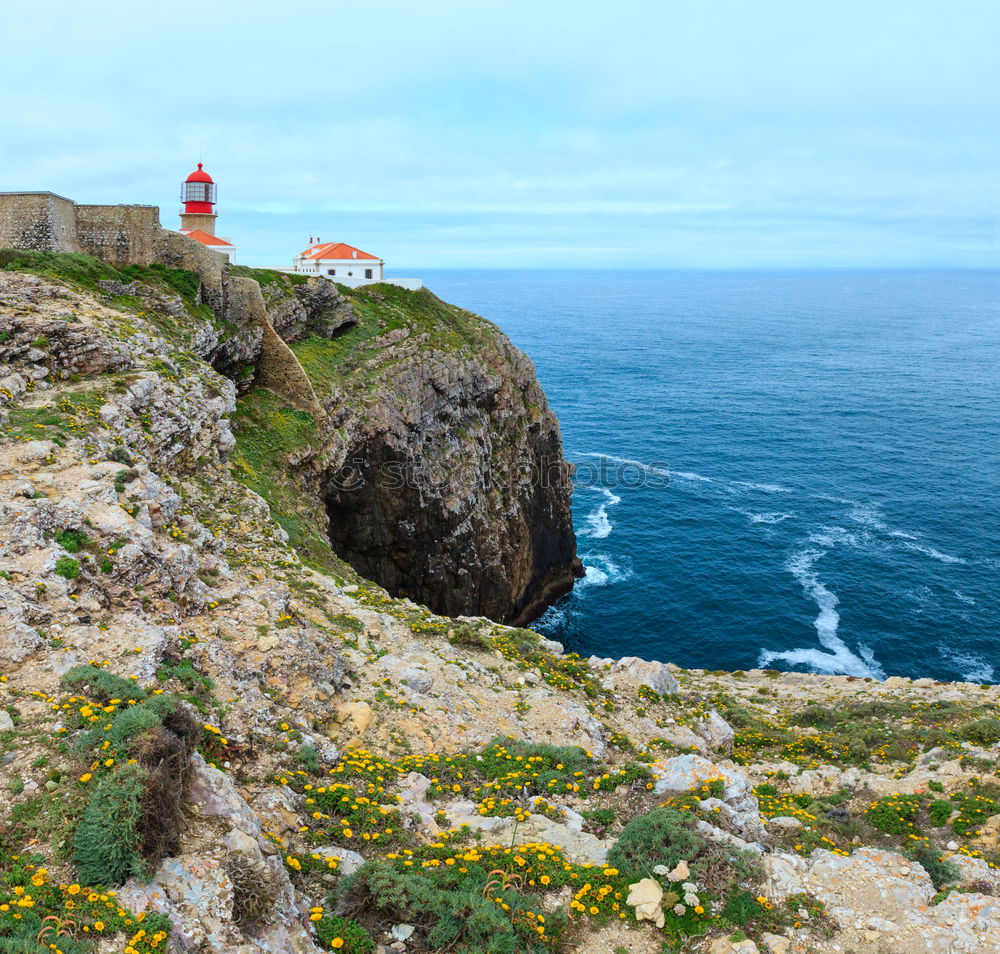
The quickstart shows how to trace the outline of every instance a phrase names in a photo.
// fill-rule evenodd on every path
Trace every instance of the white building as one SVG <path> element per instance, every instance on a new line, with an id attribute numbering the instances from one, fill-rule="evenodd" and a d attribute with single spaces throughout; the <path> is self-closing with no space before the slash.
<path id="1" fill-rule="evenodd" d="M 322 276 L 351 287 L 383 281 L 384 261 L 368 253 L 343 243 L 332 242 L 312 245 L 293 260 L 293 271 L 301 274 Z"/>
<path id="2" fill-rule="evenodd" d="M 385 282 L 413 290 L 421 288 L 423 283 L 420 279 L 402 278 L 384 279 L 384 261 L 371 254 L 344 243 L 322 243 L 318 241 L 294 258 L 292 273 L 323 277 L 349 287 L 357 287 L 371 283 Z"/>

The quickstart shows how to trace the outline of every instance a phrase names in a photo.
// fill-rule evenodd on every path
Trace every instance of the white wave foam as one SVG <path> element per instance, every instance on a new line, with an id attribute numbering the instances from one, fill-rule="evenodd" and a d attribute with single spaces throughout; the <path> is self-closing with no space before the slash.
<path id="1" fill-rule="evenodd" d="M 760 524 L 773 525 L 794 517 L 794 513 L 778 512 L 756 513 L 750 511 L 737 508 L 731 508 L 736 512 L 741 514 L 748 518 L 750 524 Z"/>
<path id="2" fill-rule="evenodd" d="M 775 484 L 744 481 L 733 481 L 731 485 L 752 490 L 756 490 L 767 493 L 791 493 L 790 488 Z"/>
<path id="3" fill-rule="evenodd" d="M 982 684 L 993 682 L 995 674 L 995 667 L 987 662 L 984 658 L 974 653 L 941 646 L 939 650 L 941 656 L 961 674 L 963 680 Z"/>
<path id="4" fill-rule="evenodd" d="M 584 577 L 575 584 L 575 591 L 591 587 L 601 587 L 627 579 L 631 574 L 628 568 L 620 565 L 604 554 L 582 554 L 580 558 L 584 567 Z"/>
<path id="5" fill-rule="evenodd" d="M 884 521 L 878 505 L 854 503 L 848 515 L 849 519 L 869 527 L 894 539 L 903 541 L 900 546 L 947 564 L 966 564 L 968 560 L 945 553 L 931 546 L 915 542 L 919 539 L 918 535 L 893 528 Z"/>
<path id="6" fill-rule="evenodd" d="M 758 664 L 763 667 L 779 659 L 791 665 L 804 665 L 820 673 L 857 676 L 873 678 L 884 678 L 885 674 L 868 647 L 859 647 L 860 656 L 854 654 L 837 634 L 840 618 L 837 608 L 840 599 L 821 582 L 815 570 L 815 565 L 825 554 L 825 550 L 810 548 L 794 553 L 785 567 L 795 577 L 805 592 L 817 605 L 819 612 L 814 623 L 819 641 L 826 651 L 813 648 L 803 648 L 786 651 L 761 650 Z"/>
<path id="7" fill-rule="evenodd" d="M 612 533 L 612 526 L 606 509 L 620 503 L 621 498 L 605 488 L 597 488 L 605 497 L 605 501 L 586 516 L 587 526 L 578 532 L 578 536 L 587 537 L 595 539 L 604 539 Z"/>
<path id="8" fill-rule="evenodd" d="M 976 605 L 976 600 L 972 597 L 968 596 L 964 594 L 959 591 L 953 591 L 955 596 L 959 601 L 968 605 L 972 606 Z"/>
<path id="9" fill-rule="evenodd" d="M 892 534 L 892 530 L 882 518 L 881 510 L 877 504 L 869 504 L 853 503 L 847 517 L 853 521 L 881 532 Z"/>
<path id="10" fill-rule="evenodd" d="M 932 547 L 912 542 L 907 542 L 903 545 L 908 549 L 915 551 L 937 560 L 946 564 L 967 564 L 968 560 L 944 553 Z"/>
<path id="11" fill-rule="evenodd" d="M 635 459 L 621 457 L 608 454 L 593 452 L 584 452 L 576 456 L 602 459 L 614 463 L 627 466 L 634 466 L 644 471 L 664 476 L 682 476 L 692 479 L 708 481 L 712 479 L 692 474 L 679 474 L 669 469 L 659 468 Z"/>
<path id="12" fill-rule="evenodd" d="M 707 483 L 719 485 L 731 493 L 738 493 L 744 490 L 755 490 L 768 493 L 786 493 L 791 492 L 790 488 L 771 483 L 736 480 L 728 481 L 692 472 L 654 466 L 635 459 L 594 452 L 584 452 L 576 456 L 601 459 L 624 466 L 634 466 L 648 473 L 673 479 L 695 483 Z"/>
<path id="13" fill-rule="evenodd" d="M 812 533 L 807 537 L 810 543 L 829 549 L 839 545 L 857 549 L 862 548 L 870 543 L 870 537 L 866 534 L 857 534 L 840 527 L 832 527 L 824 526 L 818 531 Z"/>
<path id="14" fill-rule="evenodd" d="M 566 610 L 557 606 L 551 606 L 532 624 L 532 628 L 543 633 L 550 632 L 556 632 L 562 629 L 566 622 Z"/>

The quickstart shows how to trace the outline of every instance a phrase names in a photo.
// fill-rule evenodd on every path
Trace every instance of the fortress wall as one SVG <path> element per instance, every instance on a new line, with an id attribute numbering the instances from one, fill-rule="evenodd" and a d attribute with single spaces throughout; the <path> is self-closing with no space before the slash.
<path id="1" fill-rule="evenodd" d="M 77 238 L 76 206 L 72 201 L 48 192 L 27 193 L 0 193 L 0 247 L 11 247 L 20 249 L 76 253 L 82 251 Z"/>
<path id="2" fill-rule="evenodd" d="M 76 209 L 77 237 L 82 251 L 114 266 L 121 267 L 131 264 L 148 265 L 155 261 L 155 235 L 160 230 L 159 210 L 156 206 L 136 205 L 78 205 Z"/>
<path id="3" fill-rule="evenodd" d="M 228 260 L 224 254 L 216 252 L 181 234 L 166 229 L 158 228 L 153 238 L 153 261 L 168 267 L 185 269 L 196 272 L 202 280 L 202 299 L 217 315 L 222 316 L 225 310 L 224 276 Z"/>
<path id="4" fill-rule="evenodd" d="M 270 325 L 259 285 L 252 279 L 228 275 L 228 258 L 179 233 L 160 227 L 158 207 L 139 205 L 80 205 L 49 192 L 37 193 L 0 193 L 0 247 L 88 254 L 114 266 L 158 264 L 193 271 L 202 279 L 201 298 L 217 316 L 238 325 L 260 325 L 263 335 L 258 363 L 258 382 L 280 394 L 294 406 L 321 418 L 325 412 L 296 356 Z"/>

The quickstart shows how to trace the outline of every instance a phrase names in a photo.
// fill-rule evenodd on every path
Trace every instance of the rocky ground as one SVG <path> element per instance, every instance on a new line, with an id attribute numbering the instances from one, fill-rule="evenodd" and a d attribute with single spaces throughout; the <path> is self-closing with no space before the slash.
<path id="1" fill-rule="evenodd" d="M 497 951 L 915 954 L 1000 951 L 1000 694 L 998 687 L 776 673 L 687 671 L 641 660 L 579 659 L 531 633 L 478 618 L 446 618 L 366 582 L 333 557 L 321 564 L 289 545 L 288 534 L 233 462 L 237 386 L 202 359 L 196 342 L 183 351 L 144 312 L 161 304 L 116 302 L 54 281 L 0 272 L 0 823 L 0 951 L 364 952 Z"/>

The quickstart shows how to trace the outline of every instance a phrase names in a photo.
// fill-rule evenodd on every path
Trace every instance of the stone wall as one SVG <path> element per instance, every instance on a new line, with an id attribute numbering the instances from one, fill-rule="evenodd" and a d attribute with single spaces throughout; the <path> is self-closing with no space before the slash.
<path id="1" fill-rule="evenodd" d="M 216 252 L 177 232 L 159 228 L 155 236 L 154 249 L 154 260 L 167 267 L 185 269 L 196 272 L 202 280 L 202 299 L 218 316 L 223 317 L 226 311 L 224 281 L 228 259 L 224 254 Z"/>
<path id="2" fill-rule="evenodd" d="M 82 251 L 77 234 L 76 206 L 72 201 L 49 192 L 25 192 L 21 193 L 0 193 L 0 248 L 17 248 L 21 249 L 78 253 Z"/>
<path id="3" fill-rule="evenodd" d="M 154 206 L 134 205 L 101 206 L 95 205 L 77 205 L 76 210 L 76 235 L 82 251 L 117 267 L 123 267 L 130 264 L 148 265 L 156 261 L 156 235 L 161 230 L 158 208 Z"/>
<path id="4" fill-rule="evenodd" d="M 252 352 L 243 361 L 256 359 L 258 382 L 286 398 L 292 405 L 321 418 L 323 411 L 306 375 L 292 351 L 271 326 L 259 285 L 252 279 L 228 275 L 228 258 L 179 233 L 160 227 L 158 207 L 141 205 L 77 205 L 69 199 L 47 192 L 0 193 L 0 248 L 88 254 L 116 267 L 157 264 L 195 272 L 201 278 L 201 298 L 221 321 L 249 340 Z"/>

